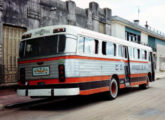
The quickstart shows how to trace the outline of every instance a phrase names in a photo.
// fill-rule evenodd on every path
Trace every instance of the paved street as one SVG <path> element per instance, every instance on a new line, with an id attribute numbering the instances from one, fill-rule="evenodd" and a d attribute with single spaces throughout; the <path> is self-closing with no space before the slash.
<path id="1" fill-rule="evenodd" d="M 0 111 L 0 120 L 164 120 L 165 118 L 165 79 L 160 79 L 155 82 L 150 84 L 150 88 L 146 90 L 139 90 L 136 86 L 135 88 L 125 89 L 120 92 L 119 96 L 116 100 L 110 101 L 105 100 L 103 96 L 103 94 L 84 97 L 79 97 L 63 99 L 50 101 L 42 103 L 25 106 L 23 106 L 15 108 L 6 109 L 2 111 Z"/>

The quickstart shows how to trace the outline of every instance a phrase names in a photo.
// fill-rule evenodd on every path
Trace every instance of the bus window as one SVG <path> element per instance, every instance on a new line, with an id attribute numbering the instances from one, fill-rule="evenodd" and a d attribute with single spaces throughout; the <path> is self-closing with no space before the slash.
<path id="1" fill-rule="evenodd" d="M 138 59 L 140 59 L 140 50 L 138 48 L 137 52 L 138 56 Z"/>
<path id="2" fill-rule="evenodd" d="M 123 46 L 123 57 L 125 58 L 129 57 L 126 55 L 128 55 L 127 51 L 127 47 Z"/>
<path id="3" fill-rule="evenodd" d="M 26 57 L 26 58 L 30 57 L 43 56 L 54 55 L 60 52 L 64 52 L 65 48 L 65 43 L 66 39 L 65 35 L 55 35 L 57 36 L 52 36 L 37 38 L 32 39 L 25 41 L 25 51 L 23 56 L 21 57 Z M 60 42 L 57 41 L 62 41 L 62 43 Z M 61 44 L 63 45 L 60 45 Z"/>
<path id="4" fill-rule="evenodd" d="M 98 54 L 99 42 L 98 40 L 95 40 L 95 54 Z"/>
<path id="5" fill-rule="evenodd" d="M 82 53 L 84 52 L 84 44 L 85 40 L 84 42 L 84 37 L 79 37 L 79 44 L 78 51 Z"/>
<path id="6" fill-rule="evenodd" d="M 110 42 L 107 42 L 106 47 L 106 54 L 109 55 L 114 56 L 115 52 L 114 49 L 115 51 L 114 46 L 114 44 Z"/>
<path id="7" fill-rule="evenodd" d="M 106 55 L 106 42 L 102 42 L 102 54 L 105 55 Z"/>
<path id="8" fill-rule="evenodd" d="M 59 50 L 58 51 L 59 53 L 64 52 L 65 48 L 64 46 L 67 46 L 65 45 L 66 43 L 66 36 L 62 35 L 60 35 L 59 38 L 59 47 L 58 45 Z"/>
<path id="9" fill-rule="evenodd" d="M 133 55 L 132 47 L 127 48 L 129 49 L 129 57 L 130 59 L 134 56 Z"/>
<path id="10" fill-rule="evenodd" d="M 85 37 L 85 53 L 90 54 L 94 54 L 94 39 L 87 37 Z"/>
<path id="11" fill-rule="evenodd" d="M 122 57 L 122 46 L 120 45 L 118 45 L 118 56 Z"/>
<path id="12" fill-rule="evenodd" d="M 133 55 L 134 59 L 138 59 L 138 52 L 136 48 L 134 48 L 133 51 Z"/>
<path id="13" fill-rule="evenodd" d="M 142 60 L 145 60 L 145 51 L 143 50 L 141 50 L 141 54 Z"/>

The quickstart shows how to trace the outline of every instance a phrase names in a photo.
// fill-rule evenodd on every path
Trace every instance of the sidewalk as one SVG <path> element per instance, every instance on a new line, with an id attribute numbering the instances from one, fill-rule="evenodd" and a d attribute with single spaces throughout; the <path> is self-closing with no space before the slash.
<path id="1" fill-rule="evenodd" d="M 0 110 L 3 110 L 5 106 L 19 103 L 23 102 L 27 102 L 33 100 L 29 97 L 22 97 L 18 96 L 14 90 L 15 89 L 9 89 L 7 90 L 3 89 L 5 90 L 0 90 Z"/>
<path id="2" fill-rule="evenodd" d="M 156 72 L 155 75 L 156 80 L 163 78 L 165 78 L 165 72 Z"/>

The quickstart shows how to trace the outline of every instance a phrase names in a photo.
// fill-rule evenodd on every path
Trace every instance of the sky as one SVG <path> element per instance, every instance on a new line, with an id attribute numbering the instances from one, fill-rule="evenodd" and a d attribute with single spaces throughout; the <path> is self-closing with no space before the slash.
<path id="1" fill-rule="evenodd" d="M 147 20 L 149 26 L 150 26 L 155 29 L 165 33 L 165 0 L 71 0 L 76 2 L 76 6 L 83 8 L 88 8 L 90 2 L 94 1 L 98 3 L 100 8 L 108 8 L 112 9 L 112 14 L 113 16 L 117 16 L 121 17 L 130 21 L 132 21 L 139 18 L 139 19 L 140 21 L 140 25 L 144 26 Z M 139 17 L 138 16 L 138 10 L 139 12 Z M 65 1 L 67 0 L 63 0 L 61 1 Z"/>

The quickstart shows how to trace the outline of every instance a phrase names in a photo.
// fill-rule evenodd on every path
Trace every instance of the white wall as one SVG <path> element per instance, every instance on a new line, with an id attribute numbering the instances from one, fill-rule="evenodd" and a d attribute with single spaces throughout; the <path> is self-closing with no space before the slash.
<path id="1" fill-rule="evenodd" d="M 125 39 L 125 26 L 118 23 L 113 23 L 112 21 L 111 28 L 111 35 L 115 37 L 122 38 L 120 39 Z"/>
<path id="2" fill-rule="evenodd" d="M 160 71 L 158 70 L 165 71 L 165 61 L 163 60 L 162 62 L 162 58 L 164 58 L 165 60 L 165 46 L 159 43 L 156 44 L 157 52 L 157 70 Z"/>
<path id="3" fill-rule="evenodd" d="M 148 44 L 148 35 L 142 32 L 141 33 L 141 42 L 147 44 Z"/>

